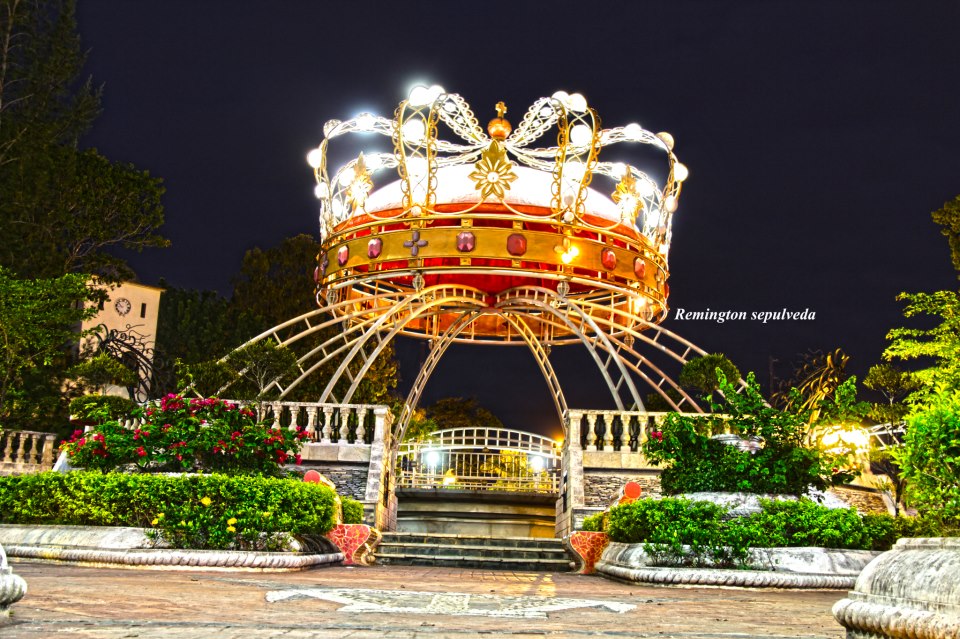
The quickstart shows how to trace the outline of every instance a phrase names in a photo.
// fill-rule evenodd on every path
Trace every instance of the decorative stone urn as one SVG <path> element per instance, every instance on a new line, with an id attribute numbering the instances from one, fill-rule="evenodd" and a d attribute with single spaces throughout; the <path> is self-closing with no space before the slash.
<path id="1" fill-rule="evenodd" d="M 903 538 L 895 546 L 866 566 L 857 579 L 855 589 L 833 606 L 833 613 L 838 622 L 847 629 L 847 639 L 877 639 L 881 637 L 893 639 L 954 639 L 960 636 L 960 538 Z"/>
<path id="2" fill-rule="evenodd" d="M 25 581 L 19 576 L 13 573 L 7 562 L 6 554 L 1 544 L 0 546 L 0 617 L 4 617 L 10 615 L 10 606 L 20 600 L 27 593 L 27 586 Z"/>

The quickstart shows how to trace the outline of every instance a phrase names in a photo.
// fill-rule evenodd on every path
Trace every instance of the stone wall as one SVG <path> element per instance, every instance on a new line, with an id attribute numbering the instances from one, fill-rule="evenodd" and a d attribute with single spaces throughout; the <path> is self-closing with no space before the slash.
<path id="1" fill-rule="evenodd" d="M 828 491 L 853 507 L 860 513 L 869 513 L 886 514 L 889 512 L 885 501 L 882 495 L 878 490 L 870 488 L 857 486 L 841 486 L 832 488 Z"/>
<path id="2" fill-rule="evenodd" d="M 311 464 L 304 464 L 303 468 L 315 469 L 335 484 L 339 496 L 348 497 L 362 502 L 365 498 L 369 467 L 367 463 L 352 464 L 320 462 Z"/>
<path id="3" fill-rule="evenodd" d="M 606 508 L 615 499 L 619 496 L 621 490 L 627 482 L 634 481 L 642 487 L 644 497 L 661 495 L 660 474 L 656 471 L 631 470 L 615 469 L 596 469 L 584 468 L 584 505 L 589 508 Z"/>

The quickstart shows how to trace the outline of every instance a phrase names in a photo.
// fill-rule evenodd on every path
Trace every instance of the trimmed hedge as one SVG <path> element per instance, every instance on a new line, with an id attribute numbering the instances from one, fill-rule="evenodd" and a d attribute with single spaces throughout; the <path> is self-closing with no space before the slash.
<path id="1" fill-rule="evenodd" d="M 829 509 L 808 499 L 792 501 L 761 500 L 762 512 L 742 517 L 731 517 L 724 507 L 712 503 L 673 498 L 645 499 L 615 507 L 608 512 L 605 530 L 613 541 L 624 543 L 644 543 L 648 552 L 671 563 L 704 563 L 708 561 L 728 564 L 743 561 L 750 547 L 820 547 L 850 549 L 887 550 L 901 537 L 920 536 L 939 536 L 945 533 L 933 522 L 922 519 L 873 514 L 860 516 L 854 509 Z M 601 513 L 584 521 L 584 530 L 599 529 L 603 520 Z"/>
<path id="2" fill-rule="evenodd" d="M 334 491 L 325 486 L 292 480 L 254 476 L 198 475 L 180 476 L 87 472 L 78 471 L 65 474 L 51 472 L 0 478 L 0 523 L 54 525 L 126 526 L 153 528 L 158 538 L 176 548 L 276 550 L 284 546 L 283 532 L 298 535 L 323 535 L 334 525 Z"/>

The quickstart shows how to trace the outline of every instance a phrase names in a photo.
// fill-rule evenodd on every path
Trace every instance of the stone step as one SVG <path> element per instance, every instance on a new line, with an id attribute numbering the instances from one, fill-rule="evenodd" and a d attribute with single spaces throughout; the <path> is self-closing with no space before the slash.
<path id="1" fill-rule="evenodd" d="M 552 549 L 563 549 L 562 541 L 558 539 L 548 538 L 518 537 L 491 537 L 472 535 L 420 533 L 395 532 L 384 532 L 382 541 L 389 543 L 434 544 L 472 546 L 480 546 L 511 547 L 527 549 L 533 548 Z"/>
<path id="2" fill-rule="evenodd" d="M 568 556 L 566 550 L 560 547 L 554 549 L 532 548 L 528 549 L 513 547 L 469 545 L 421 544 L 381 542 L 378 547 L 378 553 L 408 553 L 424 555 L 443 555 L 493 557 L 508 557 L 518 559 L 564 559 Z"/>
<path id="3" fill-rule="evenodd" d="M 470 535 L 411 533 L 385 533 L 376 551 L 377 562 L 386 565 L 412 565 L 457 567 L 471 569 L 532 571 L 537 572 L 556 572 L 569 571 L 573 566 L 569 556 L 561 541 L 556 539 L 516 537 L 487 537 Z"/>
<path id="4" fill-rule="evenodd" d="M 470 555 L 429 555 L 410 553 L 383 553 L 377 552 L 376 557 L 377 564 L 388 565 L 404 565 L 445 567 L 490 570 L 508 570 L 538 572 L 569 572 L 573 567 L 573 562 L 566 558 L 562 559 L 521 559 L 486 557 Z"/>

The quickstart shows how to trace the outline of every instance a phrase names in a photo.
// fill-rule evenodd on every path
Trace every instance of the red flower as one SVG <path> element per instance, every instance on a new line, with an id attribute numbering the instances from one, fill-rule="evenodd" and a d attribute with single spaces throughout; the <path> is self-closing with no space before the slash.
<path id="1" fill-rule="evenodd" d="M 147 455 L 147 453 L 144 447 L 140 446 L 136 451 L 139 457 L 143 457 Z"/>
<path id="2" fill-rule="evenodd" d="M 302 457 L 300 454 L 296 454 L 295 457 L 295 462 L 298 466 L 299 465 L 302 463 Z"/>
<path id="3" fill-rule="evenodd" d="M 654 431 L 650 433 L 650 438 L 656 441 L 661 442 L 663 441 L 663 433 L 659 431 Z"/>

